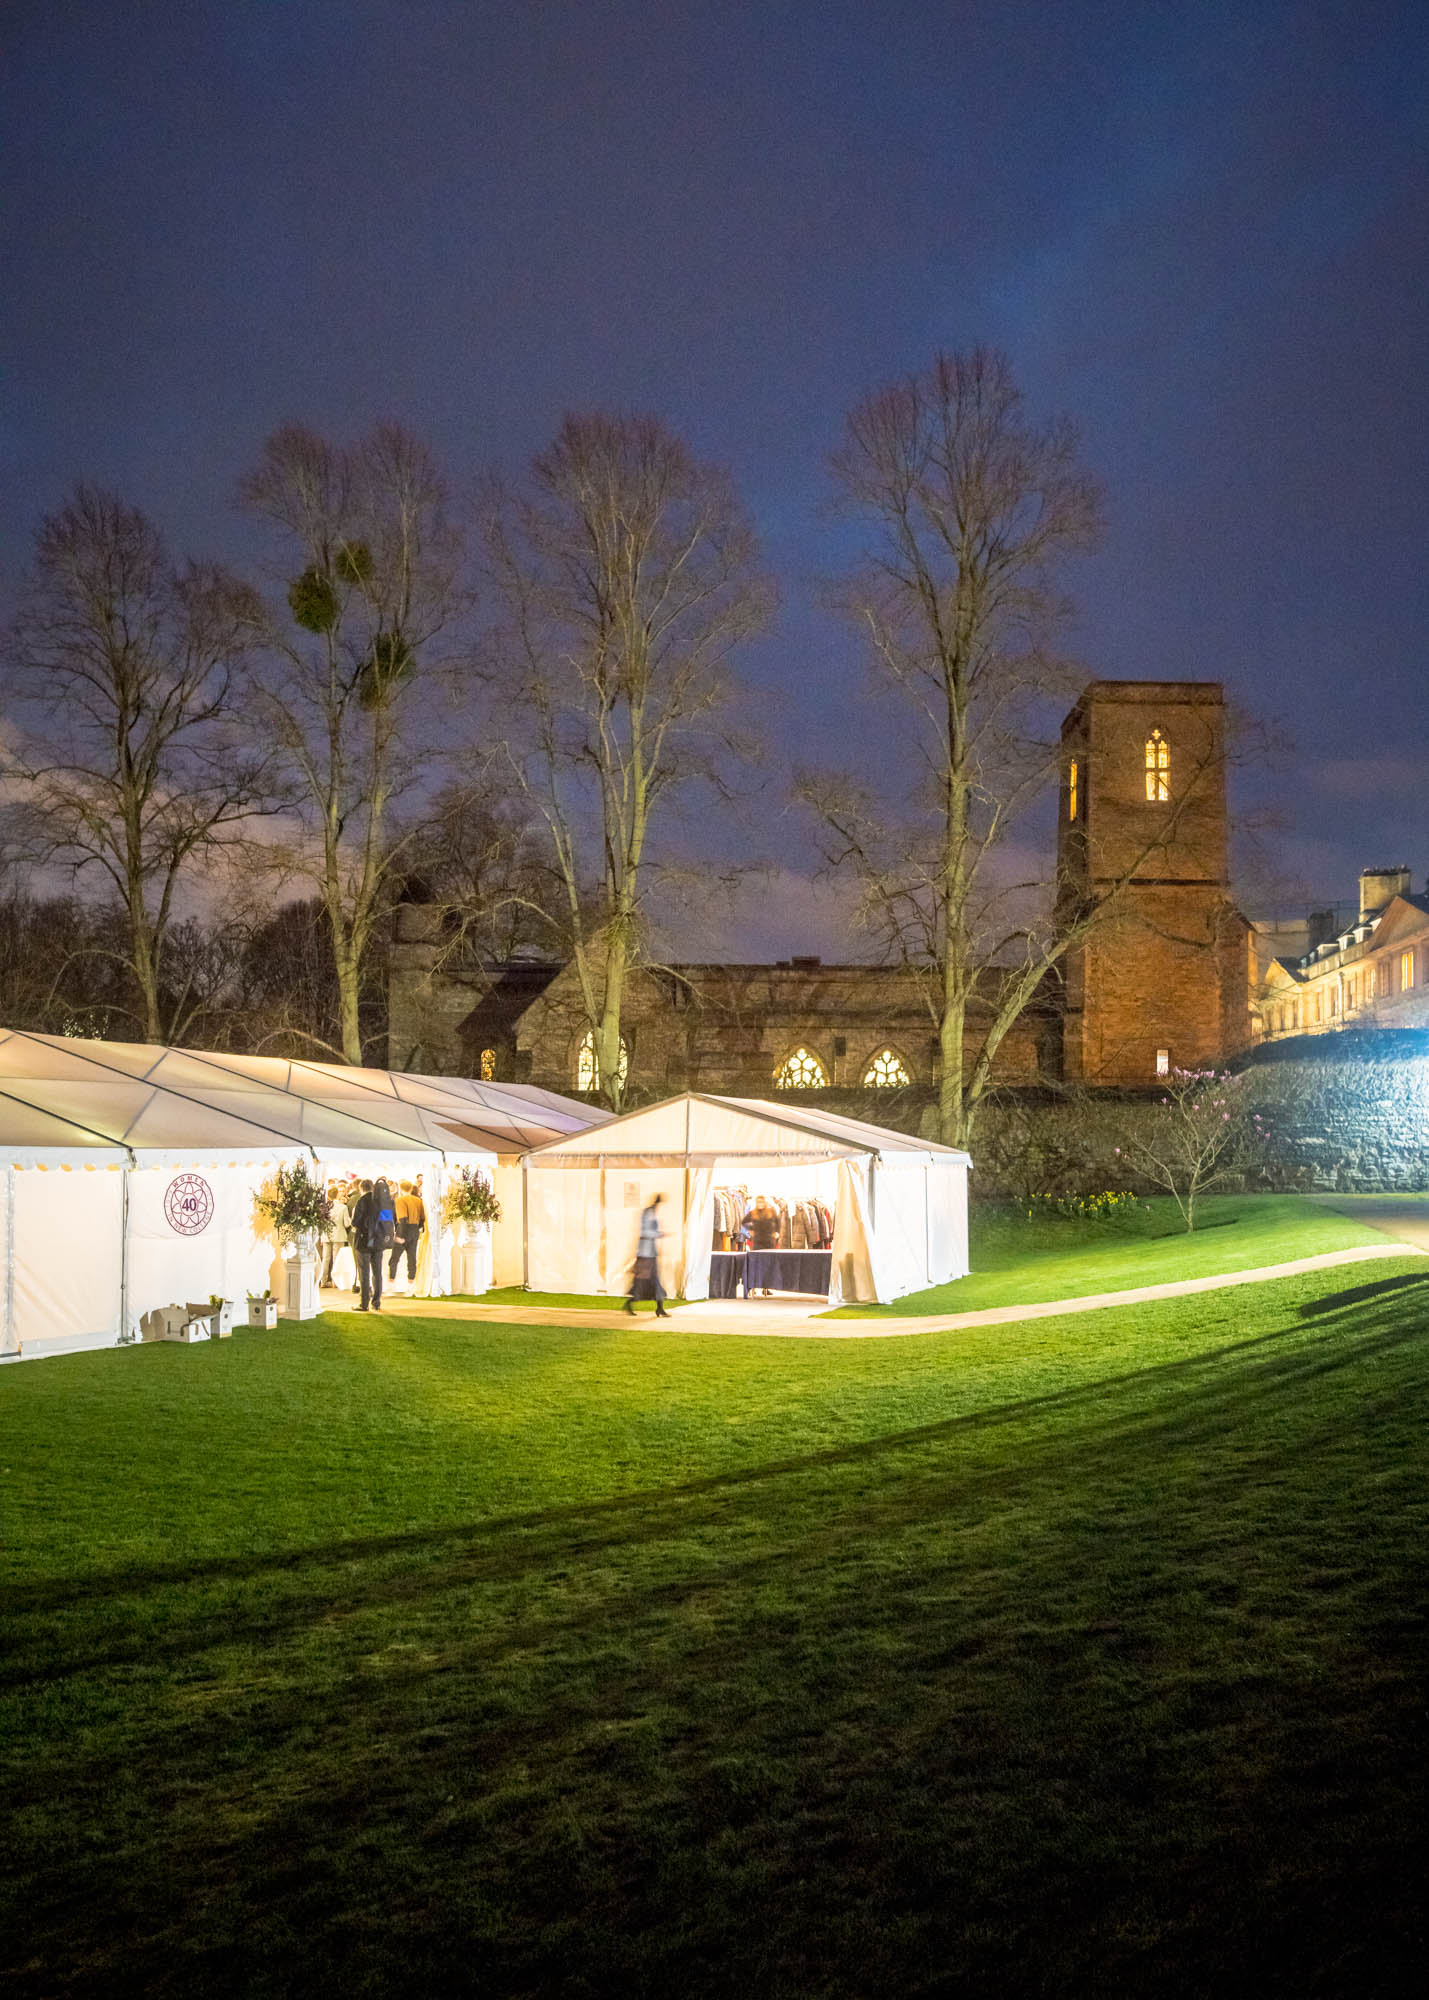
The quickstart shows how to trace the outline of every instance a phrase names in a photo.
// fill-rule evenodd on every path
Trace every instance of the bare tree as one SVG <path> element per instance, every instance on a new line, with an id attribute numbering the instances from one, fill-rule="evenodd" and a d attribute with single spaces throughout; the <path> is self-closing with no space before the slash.
<path id="1" fill-rule="evenodd" d="M 647 951 L 655 824 L 679 792 L 699 779 L 720 787 L 731 736 L 729 660 L 736 647 L 765 623 L 772 605 L 751 528 L 723 471 L 700 463 L 655 418 L 568 415 L 550 449 L 536 461 L 524 496 L 495 496 L 488 534 L 489 569 L 501 615 L 493 640 L 498 701 L 508 720 L 510 762 L 546 833 L 560 895 L 560 941 L 573 962 L 592 1043 L 595 1081 L 606 1101 L 618 1110 L 625 1085 L 620 1026 L 627 977 Z"/>
<path id="2" fill-rule="evenodd" d="M 270 618 L 265 660 L 253 680 L 254 713 L 290 770 L 304 830 L 274 858 L 290 875 L 310 880 L 322 901 L 331 935 L 342 1055 L 351 1063 L 363 1061 L 361 1005 L 365 961 L 384 923 L 421 819 L 413 806 L 440 762 L 429 686 L 435 643 L 461 610 L 459 539 L 446 517 L 445 485 L 424 445 L 394 425 L 382 425 L 352 448 L 338 448 L 298 425 L 285 427 L 269 439 L 242 492 L 247 503 L 281 533 L 288 559 L 285 611 Z"/>
<path id="3" fill-rule="evenodd" d="M 1164 1081 L 1158 1101 L 1127 1111 L 1116 1156 L 1151 1182 L 1166 1189 L 1176 1203 L 1187 1233 L 1195 1229 L 1197 1201 L 1219 1186 L 1238 1183 L 1265 1161 L 1270 1135 L 1244 1077 L 1210 1069 L 1177 1069 Z"/>
<path id="4" fill-rule="evenodd" d="M 905 812 L 893 811 L 847 784 L 805 781 L 805 794 L 820 811 L 830 858 L 858 873 L 867 918 L 884 946 L 921 971 L 940 1049 L 939 1133 L 945 1143 L 966 1144 L 1001 1044 L 1071 940 L 1039 917 L 1024 893 L 1009 906 L 999 855 L 1017 813 L 1045 786 L 1050 747 L 1039 739 L 1039 705 L 1068 682 L 1051 644 L 1065 607 L 1053 581 L 1059 559 L 1092 546 L 1098 528 L 1098 492 L 1078 463 L 1076 433 L 1062 421 L 1039 428 L 1029 421 L 1005 358 L 981 349 L 964 356 L 938 355 L 926 374 L 873 394 L 852 411 L 834 469 L 842 494 L 873 531 L 847 601 L 887 681 L 909 701 L 920 768 Z M 969 1036 L 974 1014 L 982 1040 Z"/>
<path id="5" fill-rule="evenodd" d="M 134 1017 L 147 1040 L 161 1041 L 182 1031 L 184 1006 L 165 1000 L 165 960 L 182 885 L 269 802 L 269 757 L 242 742 L 234 712 L 235 676 L 251 643 L 257 606 L 251 591 L 216 566 L 172 563 L 157 531 L 144 515 L 113 494 L 82 486 L 38 531 L 34 562 L 5 646 L 13 685 L 29 725 L 28 738 L 4 763 L 18 790 L 21 845 L 30 860 L 101 878 L 123 911 L 124 931 L 116 947 L 137 989 Z"/>
<path id="6" fill-rule="evenodd" d="M 863 914 L 884 948 L 920 974 L 939 1046 L 938 1134 L 945 1143 L 967 1145 L 1004 1041 L 1064 958 L 1115 917 L 1144 861 L 1170 846 L 1202 807 L 1205 780 L 1225 762 L 1214 731 L 1181 763 L 1175 795 L 1106 879 L 1017 869 L 1008 837 L 1025 808 L 1045 796 L 1063 761 L 1046 725 L 1081 677 L 1054 647 L 1069 608 L 1055 581 L 1062 560 L 1095 545 L 1101 506 L 1095 484 L 1079 465 L 1077 433 L 1066 421 L 1033 424 L 1003 356 L 980 348 L 965 356 L 938 355 L 926 374 L 870 396 L 853 411 L 833 467 L 844 497 L 873 532 L 846 598 L 886 683 L 903 696 L 915 729 L 915 777 L 900 808 L 845 780 L 805 780 L 802 790 L 821 815 L 827 859 L 853 872 L 861 884 Z M 1188 948 L 1215 941 L 1177 937 Z"/>

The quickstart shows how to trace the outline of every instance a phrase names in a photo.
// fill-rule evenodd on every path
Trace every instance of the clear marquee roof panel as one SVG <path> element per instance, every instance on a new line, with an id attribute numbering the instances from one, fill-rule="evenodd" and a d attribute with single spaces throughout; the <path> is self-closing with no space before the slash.
<path id="1" fill-rule="evenodd" d="M 223 1150 L 289 1152 L 302 1147 L 328 1156 L 392 1152 L 511 1156 L 607 1119 L 609 1114 L 536 1089 L 252 1056 L 234 1056 L 0 1030 L 0 1146 L 15 1149 L 127 1146 L 140 1153 Z"/>

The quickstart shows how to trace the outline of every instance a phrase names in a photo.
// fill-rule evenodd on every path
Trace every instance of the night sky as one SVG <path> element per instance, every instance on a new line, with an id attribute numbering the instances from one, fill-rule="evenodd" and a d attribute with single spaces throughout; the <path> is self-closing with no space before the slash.
<path id="1" fill-rule="evenodd" d="M 1244 805 L 1279 805 L 1282 828 L 1242 865 L 1250 911 L 1352 895 L 1359 866 L 1408 861 L 1419 887 L 1429 871 L 1429 663 L 1428 10 L 1421 4 L 899 4 L 426 0 L 12 0 L 0 15 L 3 139 L 4 500 L 0 586 L 9 596 L 36 521 L 79 476 L 115 486 L 154 515 L 180 550 L 244 560 L 251 548 L 233 489 L 267 431 L 290 417 L 343 437 L 391 414 L 432 440 L 460 491 L 492 463 L 518 470 L 572 406 L 652 410 L 734 471 L 782 585 L 780 625 L 752 656 L 749 706 L 784 761 L 841 760 L 856 742 L 876 776 L 896 775 L 852 640 L 820 607 L 819 580 L 848 551 L 847 529 L 828 519 L 825 462 L 852 399 L 949 347 L 1004 346 L 1037 411 L 1074 415 L 1109 496 L 1106 547 L 1068 576 L 1082 611 L 1072 642 L 1091 675 L 1222 678 L 1234 699 L 1294 737 L 1278 769 L 1238 781 Z M 842 950 L 839 897 L 804 880 L 813 857 L 799 822 L 766 815 L 756 837 L 785 869 L 718 939 L 748 956 Z"/>

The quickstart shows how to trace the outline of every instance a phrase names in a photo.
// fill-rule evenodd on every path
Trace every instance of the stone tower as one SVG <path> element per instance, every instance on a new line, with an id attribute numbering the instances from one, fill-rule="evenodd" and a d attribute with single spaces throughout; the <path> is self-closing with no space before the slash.
<path id="1" fill-rule="evenodd" d="M 1094 1084 L 1146 1085 L 1168 1069 L 1212 1066 L 1243 1047 L 1248 1037 L 1246 927 L 1229 900 L 1223 689 L 1214 682 L 1098 681 L 1090 684 L 1063 724 L 1058 846 L 1059 908 L 1067 914 L 1112 891 L 1107 911 L 1065 961 L 1064 1071 L 1068 1079 Z"/>

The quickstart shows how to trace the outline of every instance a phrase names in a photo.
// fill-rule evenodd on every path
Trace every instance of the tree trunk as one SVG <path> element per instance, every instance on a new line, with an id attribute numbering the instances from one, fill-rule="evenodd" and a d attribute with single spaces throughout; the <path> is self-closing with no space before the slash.
<path id="1" fill-rule="evenodd" d="M 335 969 L 338 987 L 341 1035 L 344 1060 L 359 1067 L 364 1061 L 360 1025 L 360 964 L 349 938 L 343 936 L 334 923 L 335 949 Z"/>
<path id="2" fill-rule="evenodd" d="M 601 1017 L 596 1027 L 594 1042 L 598 1086 L 605 1103 L 617 1113 L 622 1109 L 623 1093 L 620 1058 L 621 1050 L 620 1028 L 627 949 L 621 927 L 617 926 L 610 942 L 605 971 Z"/>

